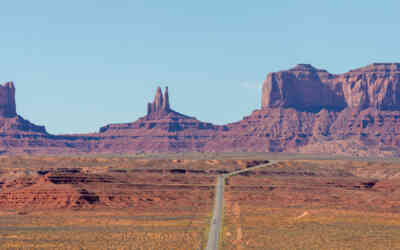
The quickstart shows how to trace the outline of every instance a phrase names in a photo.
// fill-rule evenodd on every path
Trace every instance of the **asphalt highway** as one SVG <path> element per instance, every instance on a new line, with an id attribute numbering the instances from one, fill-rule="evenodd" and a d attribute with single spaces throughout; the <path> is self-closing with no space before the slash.
<path id="1" fill-rule="evenodd" d="M 225 179 L 223 175 L 221 175 L 217 177 L 217 179 L 216 190 L 214 208 L 213 212 L 213 216 L 211 222 L 207 245 L 206 250 L 217 250 L 218 248 L 220 232 L 221 225 L 222 221 L 223 203 L 224 183 L 224 179 Z"/>
<path id="2" fill-rule="evenodd" d="M 217 177 L 217 181 L 215 191 L 215 197 L 213 215 L 211 222 L 208 239 L 206 250 L 218 250 L 219 243 L 220 233 L 222 222 L 223 207 L 225 178 L 238 174 L 256 169 L 266 167 L 278 163 L 278 161 L 270 161 L 269 163 L 260 165 L 226 174 L 220 175 Z"/>

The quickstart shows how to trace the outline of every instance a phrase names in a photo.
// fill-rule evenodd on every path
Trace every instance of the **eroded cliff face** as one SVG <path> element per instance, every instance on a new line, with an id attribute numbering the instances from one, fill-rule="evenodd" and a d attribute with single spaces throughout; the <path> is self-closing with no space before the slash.
<path id="1" fill-rule="evenodd" d="M 346 100 L 347 106 L 354 108 L 359 107 L 364 109 L 367 108 L 375 108 L 379 110 L 400 110 L 400 64 L 396 63 L 377 63 L 359 69 L 353 70 L 337 77 L 334 81 L 342 83 L 344 96 Z"/>
<path id="2" fill-rule="evenodd" d="M 323 109 L 340 111 L 347 107 L 360 109 L 373 108 L 380 110 L 400 110 L 400 64 L 394 63 L 377 63 L 365 67 L 354 70 L 344 74 L 336 75 L 331 74 L 324 70 L 317 69 L 308 64 L 301 64 L 289 70 L 269 74 L 263 85 L 262 108 L 274 108 L 278 107 L 289 108 L 293 108 L 300 111 L 310 111 L 314 112 Z"/>
<path id="3" fill-rule="evenodd" d="M 301 111 L 318 111 L 323 108 L 327 109 L 338 110 L 343 109 L 346 105 L 344 97 L 342 93 L 340 84 L 331 84 L 331 79 L 336 77 L 324 70 L 319 70 L 308 64 L 300 64 L 290 70 L 267 74 L 267 78 L 263 85 L 262 104 L 262 108 L 275 108 L 279 107 L 286 108 L 294 108 Z"/>

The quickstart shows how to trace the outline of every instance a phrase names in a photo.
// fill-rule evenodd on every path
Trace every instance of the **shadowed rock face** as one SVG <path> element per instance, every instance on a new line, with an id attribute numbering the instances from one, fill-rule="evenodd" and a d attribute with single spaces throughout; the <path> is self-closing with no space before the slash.
<path id="1" fill-rule="evenodd" d="M 302 111 L 318 111 L 322 109 L 335 110 L 341 110 L 347 107 L 360 109 L 373 108 L 380 110 L 400 110 L 400 64 L 396 63 L 377 63 L 339 75 L 333 75 L 324 70 L 317 69 L 307 64 L 300 64 L 289 70 L 269 74 L 263 85 L 262 108 L 275 108 L 279 107 L 288 108 L 292 108 Z"/>
<path id="2" fill-rule="evenodd" d="M 0 86 L 0 117 L 14 117 L 18 114 L 16 114 L 15 91 L 15 88 L 13 82 L 8 82 Z"/>

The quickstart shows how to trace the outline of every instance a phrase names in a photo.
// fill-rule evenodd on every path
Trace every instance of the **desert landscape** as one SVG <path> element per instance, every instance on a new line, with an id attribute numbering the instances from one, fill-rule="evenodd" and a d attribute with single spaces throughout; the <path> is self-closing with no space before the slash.
<path id="1" fill-rule="evenodd" d="M 215 125 L 172 110 L 168 89 L 157 88 L 154 101 L 147 104 L 147 115 L 131 123 L 112 124 L 101 127 L 98 133 L 54 135 L 47 132 L 44 126 L 38 126 L 16 114 L 15 85 L 11 81 L 0 86 L 0 125 L 1 129 L 0 182 L 0 245 L 2 249 L 262 249 L 391 249 L 400 248 L 400 198 L 399 194 L 400 162 L 399 157 L 400 85 L 400 67 L 398 63 L 386 64 L 374 64 L 339 75 L 334 75 L 307 64 L 299 64 L 292 69 L 268 74 L 263 86 L 261 108 L 239 122 L 222 125 Z"/>
<path id="2" fill-rule="evenodd" d="M 400 161 L 383 161 L 301 159 L 302 155 L 228 154 L 192 154 L 185 155 L 172 154 L 129 157 L 113 156 L 1 156 L 0 161 L 0 243 L 2 249 L 82 249 L 104 249 L 206 249 L 209 228 L 214 200 L 214 187 L 217 176 L 239 171 L 244 171 L 226 178 L 225 185 L 223 226 L 221 232 L 220 249 L 389 249 L 400 247 L 399 228 L 400 197 L 397 193 L 398 179 L 400 175 Z M 258 168 L 273 160 L 278 163 Z"/>
<path id="3" fill-rule="evenodd" d="M 297 161 L 285 161 L 265 169 L 261 169 L 229 178 L 229 184 L 226 188 L 226 207 L 224 221 L 224 239 L 222 249 L 261 249 L 266 246 L 270 249 L 395 249 L 399 247 L 398 235 L 399 229 L 398 221 L 400 200 L 395 190 L 400 167 L 399 163 L 385 163 L 350 161 L 320 161 L 301 160 Z"/>
<path id="4" fill-rule="evenodd" d="M 202 248 L 207 240 L 208 214 L 212 206 L 213 185 L 215 172 L 211 167 L 219 164 L 221 172 L 227 167 L 223 167 L 220 162 L 207 161 L 169 160 L 158 160 L 112 157 L 107 158 L 93 157 L 6 157 L 1 159 L 0 218 L 1 249 L 81 249 L 84 245 L 84 249 L 191 249 Z"/>
<path id="5" fill-rule="evenodd" d="M 168 89 L 163 92 L 158 87 L 153 102 L 147 104 L 147 114 L 133 122 L 106 125 L 100 128 L 98 133 L 54 135 L 47 132 L 44 126 L 36 126 L 16 113 L 15 86 L 12 82 L 5 83 L 0 89 L 1 102 L 0 109 L 0 153 L 6 154 L 113 154 L 164 153 L 199 152 L 281 152 L 311 154 L 321 153 L 357 157 L 400 157 L 400 63 L 375 63 L 343 74 L 336 75 L 308 64 L 300 64 L 288 70 L 269 73 L 262 87 L 261 107 L 239 121 L 222 125 L 199 121 L 194 117 L 182 114 L 172 109 Z"/>
<path id="6" fill-rule="evenodd" d="M 89 0 L 45 1 L 1 1 L 0 21 L 0 250 L 254 250 L 373 250 L 400 249 L 400 65 L 399 54 L 400 1 L 226 1 L 201 1 Z"/>

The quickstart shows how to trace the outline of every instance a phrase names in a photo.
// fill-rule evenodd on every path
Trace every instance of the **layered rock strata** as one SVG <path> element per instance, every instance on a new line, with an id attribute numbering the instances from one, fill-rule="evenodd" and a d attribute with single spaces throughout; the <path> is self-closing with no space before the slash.
<path id="1" fill-rule="evenodd" d="M 269 74 L 263 86 L 262 103 L 262 108 L 274 108 L 278 107 L 289 108 L 293 108 L 302 111 L 318 111 L 323 109 L 340 111 L 347 107 L 360 109 L 373 108 L 380 110 L 400 110 L 400 64 L 396 63 L 376 63 L 344 74 L 336 75 L 331 74 L 324 70 L 317 69 L 310 65 L 306 64 L 300 64 L 289 70 Z"/>
<path id="2" fill-rule="evenodd" d="M 100 133 L 95 136 L 102 138 L 101 141 L 110 146 L 105 151 L 111 150 L 122 153 L 127 152 L 169 152 L 192 151 L 199 151 L 210 138 L 214 136 L 214 132 L 218 130 L 218 126 L 208 123 L 199 121 L 195 118 L 176 112 L 170 107 L 168 91 L 168 86 L 163 96 L 161 88 L 157 87 L 154 102 L 148 104 L 148 111 L 146 116 L 140 118 L 136 121 L 131 123 L 117 124 L 111 124 L 100 128 Z"/>
<path id="3" fill-rule="evenodd" d="M 263 87 L 262 107 L 240 121 L 224 125 L 214 125 L 174 111 L 170 105 L 168 87 L 163 94 L 161 88 L 157 88 L 154 101 L 147 105 L 147 115 L 131 123 L 111 124 L 101 127 L 99 133 L 71 135 L 49 135 L 44 127 L 34 125 L 16 114 L 15 109 L 15 89 L 13 84 L 7 83 L 0 88 L 0 153 L 58 154 L 103 153 L 172 152 L 285 152 L 322 153 L 367 156 L 400 156 L 400 64 L 393 64 L 374 64 L 342 74 L 333 74 L 306 64 L 301 64 L 288 70 L 268 74 Z"/>

